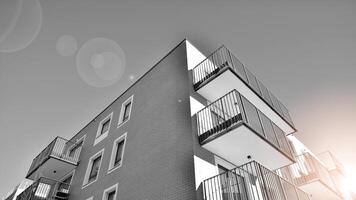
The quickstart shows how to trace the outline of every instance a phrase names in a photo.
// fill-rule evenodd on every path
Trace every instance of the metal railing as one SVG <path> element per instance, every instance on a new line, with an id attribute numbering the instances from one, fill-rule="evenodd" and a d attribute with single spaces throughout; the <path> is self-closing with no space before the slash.
<path id="1" fill-rule="evenodd" d="M 309 198 L 307 194 L 300 190 L 294 185 L 285 180 L 273 172 L 269 170 L 255 161 L 253 161 L 223 173 L 205 180 L 203 183 L 203 196 L 204 200 L 308 200 Z"/>
<path id="2" fill-rule="evenodd" d="M 196 90 L 198 89 L 207 82 L 220 72 L 226 69 L 230 69 L 232 71 L 244 82 L 263 100 L 271 107 L 285 120 L 292 126 L 295 127 L 289 113 L 288 109 L 267 89 L 262 82 L 257 79 L 255 75 L 250 72 L 224 45 L 210 55 L 193 69 L 193 83 Z"/>
<path id="3" fill-rule="evenodd" d="M 345 170 L 343 165 L 330 151 L 326 151 L 324 152 L 317 155 L 317 156 L 324 164 L 328 169 L 329 170 L 337 169 L 338 170 L 341 172 L 344 172 Z"/>
<path id="4" fill-rule="evenodd" d="M 251 103 L 236 90 L 233 90 L 219 99 L 213 102 L 201 110 L 196 114 L 197 120 L 198 137 L 201 144 L 217 136 L 238 126 L 243 123 L 249 127 L 255 132 L 280 150 L 292 159 L 294 159 L 285 133 L 267 117 L 261 112 Z"/>
<path id="5" fill-rule="evenodd" d="M 338 191 L 340 193 L 344 193 L 345 189 L 346 188 L 343 188 L 344 181 L 347 177 L 347 174 L 345 169 L 343 165 L 331 152 L 327 151 L 317 155 L 317 156 L 326 167 L 328 170 L 331 178 L 334 183 L 335 187 Z"/>
<path id="6" fill-rule="evenodd" d="M 305 153 L 300 155 L 295 158 L 296 162 L 293 164 L 282 168 L 278 170 L 280 175 L 285 178 L 293 182 L 295 185 L 300 186 L 316 181 L 320 181 L 324 185 L 339 195 L 341 195 L 336 188 L 334 183 L 327 169 L 319 160 L 309 153 Z"/>
<path id="7" fill-rule="evenodd" d="M 68 199 L 70 185 L 66 183 L 58 181 L 43 177 L 42 177 L 36 181 L 17 196 L 16 200 L 46 200 L 59 199 L 64 200 Z"/>
<path id="8" fill-rule="evenodd" d="M 44 150 L 33 159 L 32 163 L 28 172 L 27 177 L 30 175 L 40 167 L 45 161 L 51 157 L 53 157 L 70 163 L 76 165 L 78 164 L 81 147 L 77 148 L 75 148 L 76 143 L 72 142 L 60 137 L 56 137 Z M 75 152 L 71 152 L 72 149 Z"/>

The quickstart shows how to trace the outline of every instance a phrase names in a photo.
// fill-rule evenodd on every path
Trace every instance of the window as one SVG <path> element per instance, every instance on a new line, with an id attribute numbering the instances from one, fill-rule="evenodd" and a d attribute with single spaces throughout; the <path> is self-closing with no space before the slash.
<path id="1" fill-rule="evenodd" d="M 69 154 L 68 156 L 72 158 L 74 158 L 74 157 L 76 153 L 79 149 L 80 148 L 82 147 L 83 143 L 83 141 L 78 142 L 80 143 L 74 145 L 74 147 L 70 149 Z"/>
<path id="2" fill-rule="evenodd" d="M 131 102 L 129 102 L 125 105 L 123 117 L 123 121 L 125 121 L 129 119 L 129 116 L 131 108 Z"/>
<path id="3" fill-rule="evenodd" d="M 113 146 L 111 157 L 109 165 L 108 173 L 118 168 L 122 165 L 122 163 L 124 152 L 126 140 L 127 133 L 125 133 L 114 141 Z"/>
<path id="4" fill-rule="evenodd" d="M 92 183 L 96 181 L 98 177 L 100 169 L 102 158 L 104 153 L 104 149 L 103 149 L 97 153 L 90 158 L 89 161 L 84 179 L 83 184 L 83 188 Z"/>
<path id="5" fill-rule="evenodd" d="M 113 113 L 114 112 L 112 112 L 99 123 L 98 129 L 96 135 L 95 141 L 94 142 L 94 146 L 105 138 L 107 137 L 109 132 L 112 119 Z"/>
<path id="6" fill-rule="evenodd" d="M 110 121 L 110 118 L 106 120 L 102 125 L 101 131 L 100 134 L 101 135 L 108 131 L 109 131 L 110 123 L 111 119 Z"/>
<path id="7" fill-rule="evenodd" d="M 93 181 L 97 178 L 99 171 L 101 159 L 101 156 L 100 156 L 96 158 L 95 158 L 92 163 L 91 172 L 90 170 L 89 178 L 88 182 L 92 182 Z"/>
<path id="8" fill-rule="evenodd" d="M 84 135 L 84 136 L 77 140 L 76 141 L 71 147 L 70 145 L 68 152 L 67 157 L 71 159 L 76 160 L 79 158 L 82 146 L 83 146 L 85 138 L 86 138 L 86 135 Z"/>
<path id="9" fill-rule="evenodd" d="M 115 158 L 114 162 L 114 166 L 115 166 L 121 163 L 123 149 L 124 143 L 126 141 L 122 140 L 124 141 L 120 141 L 117 145 L 117 149 Z"/>
<path id="10" fill-rule="evenodd" d="M 133 100 L 133 95 L 129 98 L 122 104 L 120 114 L 118 125 L 119 127 L 129 120 L 132 108 Z"/>
<path id="11" fill-rule="evenodd" d="M 116 184 L 104 190 L 102 200 L 115 200 L 117 196 L 118 186 L 118 184 Z"/>
<path id="12" fill-rule="evenodd" d="M 116 191 L 114 191 L 110 192 L 107 196 L 107 200 L 114 200 L 115 198 Z"/>

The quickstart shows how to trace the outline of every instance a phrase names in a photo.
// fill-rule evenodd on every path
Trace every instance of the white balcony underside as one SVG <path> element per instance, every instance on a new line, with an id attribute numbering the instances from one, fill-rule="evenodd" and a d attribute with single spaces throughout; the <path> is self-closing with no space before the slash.
<path id="1" fill-rule="evenodd" d="M 256 160 L 261 164 L 269 169 L 273 170 L 293 163 L 291 160 L 260 137 L 257 135 L 244 125 L 242 125 L 218 137 L 203 145 L 202 147 L 227 160 L 238 166 L 242 165 L 252 160 Z M 247 159 L 247 155 L 251 155 L 251 159 Z"/>
<path id="2" fill-rule="evenodd" d="M 310 182 L 301 186 L 298 187 L 307 193 L 310 194 L 311 194 L 311 200 L 339 200 L 343 199 L 341 198 L 334 192 L 319 181 L 317 180 Z"/>
<path id="3" fill-rule="evenodd" d="M 56 180 L 60 180 L 62 178 L 67 174 L 73 170 L 76 166 L 76 165 L 69 163 L 70 162 L 60 160 L 56 158 L 51 157 L 46 161 L 33 173 L 32 172 L 31 176 L 28 178 L 33 179 L 37 177 L 45 177 Z"/>
<path id="4" fill-rule="evenodd" d="M 197 92 L 211 102 L 212 102 L 219 98 L 223 96 L 234 89 L 235 89 L 240 93 L 253 104 L 263 113 L 270 119 L 281 129 L 288 134 L 294 132 L 294 129 L 268 105 L 257 95 L 238 77 L 229 70 L 225 70 L 224 72 L 200 88 Z"/>

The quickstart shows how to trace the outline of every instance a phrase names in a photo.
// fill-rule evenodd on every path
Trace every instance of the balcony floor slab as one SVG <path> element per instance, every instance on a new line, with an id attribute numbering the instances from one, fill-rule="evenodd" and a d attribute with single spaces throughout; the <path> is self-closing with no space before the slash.
<path id="1" fill-rule="evenodd" d="M 34 178 L 38 175 L 41 177 L 47 177 L 55 180 L 59 180 L 68 173 L 75 169 L 76 165 L 72 163 L 65 161 L 62 160 L 54 157 L 50 157 L 49 159 L 44 162 L 41 166 L 32 173 L 31 172 L 30 176 L 26 178 L 28 178 L 34 180 Z M 38 173 L 36 172 L 41 172 L 41 174 L 36 174 Z"/>
<path id="2" fill-rule="evenodd" d="M 300 186 L 298 187 L 307 193 L 312 195 L 311 200 L 334 200 L 342 200 L 342 198 L 329 188 L 318 180 L 316 180 Z"/>
<path id="3" fill-rule="evenodd" d="M 238 166 L 239 166 L 252 160 L 256 160 L 263 165 L 272 170 L 285 166 L 292 164 L 292 160 L 291 160 L 286 156 L 274 147 L 264 139 L 259 136 L 244 124 L 241 125 L 225 133 L 221 133 L 218 137 L 210 140 L 202 145 L 202 147 L 227 160 L 228 160 Z M 251 159 L 246 158 L 250 155 Z"/>

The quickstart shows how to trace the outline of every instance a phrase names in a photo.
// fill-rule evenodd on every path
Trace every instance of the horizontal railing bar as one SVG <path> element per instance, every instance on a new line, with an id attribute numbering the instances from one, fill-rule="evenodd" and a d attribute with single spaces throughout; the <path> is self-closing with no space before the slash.
<path id="1" fill-rule="evenodd" d="M 272 171 L 255 161 L 251 161 L 249 162 L 237 167 L 209 178 L 203 181 L 203 198 L 206 200 L 219 200 L 224 199 L 228 200 L 237 199 L 249 199 L 253 200 L 268 199 L 274 199 L 293 200 L 297 199 L 302 200 L 308 200 L 309 196 L 304 191 L 300 190 L 292 183 L 282 178 Z"/>

